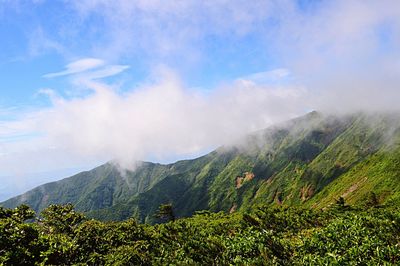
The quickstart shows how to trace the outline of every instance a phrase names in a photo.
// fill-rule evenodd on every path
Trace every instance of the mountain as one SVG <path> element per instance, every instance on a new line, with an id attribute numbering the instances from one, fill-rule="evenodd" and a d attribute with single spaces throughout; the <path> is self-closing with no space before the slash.
<path id="1" fill-rule="evenodd" d="M 392 113 L 372 114 L 361 113 L 343 116 L 327 116 L 314 111 L 304 116 L 254 133 L 239 140 L 235 145 L 220 148 L 204 156 L 191 160 L 187 160 L 165 165 L 146 162 L 139 163 L 134 171 L 121 170 L 111 162 L 91 170 L 65 179 L 40 186 L 26 193 L 3 202 L 2 206 L 10 208 L 25 203 L 38 212 L 52 203 L 73 203 L 77 209 L 86 213 L 90 216 L 104 220 L 121 220 L 133 216 L 142 222 L 155 222 L 154 214 L 160 204 L 172 203 L 175 213 L 179 217 L 189 216 L 198 210 L 221 211 L 231 212 L 245 210 L 256 204 L 301 205 L 316 208 L 325 208 L 341 196 L 350 204 L 365 204 L 372 197 L 380 204 L 393 204 L 400 203 L 400 115 Z"/>

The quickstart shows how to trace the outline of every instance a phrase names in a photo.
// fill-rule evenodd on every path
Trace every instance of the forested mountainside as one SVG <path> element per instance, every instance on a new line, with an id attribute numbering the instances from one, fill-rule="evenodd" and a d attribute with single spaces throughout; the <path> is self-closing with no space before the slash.
<path id="1" fill-rule="evenodd" d="M 400 114 L 365 114 L 361 113 L 344 116 L 328 116 L 313 112 L 302 117 L 257 132 L 242 139 L 235 145 L 220 148 L 197 159 L 180 161 L 165 165 L 147 162 L 139 163 L 134 171 L 121 171 L 111 162 L 89 171 L 80 173 L 72 177 L 40 186 L 26 193 L 3 202 L 2 206 L 10 208 L 25 203 L 38 212 L 51 204 L 73 203 L 77 210 L 85 212 L 89 216 L 104 220 L 122 220 L 133 216 L 142 222 L 155 222 L 154 214 L 161 204 L 171 203 L 177 217 L 191 216 L 195 211 L 201 210 L 233 212 L 248 209 L 256 204 L 300 206 L 319 208 L 326 207 L 342 196 L 349 204 L 364 204 L 371 196 L 380 203 L 400 203 Z"/>

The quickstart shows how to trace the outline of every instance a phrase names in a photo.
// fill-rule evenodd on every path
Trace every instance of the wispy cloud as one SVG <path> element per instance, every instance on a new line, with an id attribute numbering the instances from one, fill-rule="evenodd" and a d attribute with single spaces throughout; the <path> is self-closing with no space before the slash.
<path id="1" fill-rule="evenodd" d="M 275 69 L 267 71 L 254 73 L 250 75 L 239 78 L 238 80 L 247 81 L 253 82 L 257 84 L 273 84 L 281 82 L 285 80 L 290 76 L 290 72 L 289 69 L 283 68 L 277 68 L 279 69 Z"/>
<path id="2" fill-rule="evenodd" d="M 43 75 L 43 77 L 48 78 L 52 78 L 62 76 L 75 74 L 84 72 L 105 65 L 105 62 L 102 60 L 94 58 L 85 58 L 73 62 L 66 65 L 65 70 L 58 72 L 50 73 Z"/>
<path id="3" fill-rule="evenodd" d="M 104 78 L 116 75 L 130 68 L 130 66 L 126 65 L 109 65 L 100 69 L 87 73 L 84 75 L 85 79 L 91 80 Z"/>
<path id="4" fill-rule="evenodd" d="M 171 58 L 181 57 L 181 64 L 188 60 L 195 60 L 201 53 L 199 49 L 204 43 L 204 39 L 208 36 L 216 36 L 228 34 L 234 37 L 239 37 L 255 31 L 274 11 L 274 5 L 272 1 L 233 1 L 228 4 L 224 1 L 218 0 L 212 2 L 191 0 L 187 1 L 171 1 L 167 2 L 158 0 L 144 1 L 133 1 L 121 0 L 111 1 L 85 0 L 81 1 L 69 1 L 70 5 L 82 21 L 90 20 L 93 16 L 101 17 L 103 22 L 101 26 L 103 30 L 102 38 L 94 43 L 93 49 L 95 53 L 101 53 L 107 57 L 114 57 L 140 55 L 159 60 L 167 60 Z"/>
<path id="5" fill-rule="evenodd" d="M 55 40 L 50 38 L 43 28 L 41 26 L 37 26 L 37 28 L 30 33 L 29 33 L 27 37 L 28 41 L 28 57 L 36 57 L 47 53 L 50 51 L 55 51 L 60 54 L 64 54 L 68 52 L 66 52 L 66 47 L 65 47 L 60 43 Z"/>
<path id="6" fill-rule="evenodd" d="M 124 71 L 130 67 L 127 65 L 112 65 L 106 64 L 106 62 L 102 60 L 94 58 L 84 58 L 70 63 L 65 66 L 65 70 L 58 72 L 46 74 L 42 77 L 49 78 L 53 78 L 65 76 L 72 76 L 71 81 L 73 85 L 78 86 L 83 86 L 89 89 L 93 89 L 95 90 L 99 87 L 101 87 L 100 83 L 97 83 L 96 80 L 105 78 L 113 76 L 118 74 Z M 41 89 L 38 93 L 50 96 L 51 99 L 55 99 L 57 98 L 54 90 L 50 89 Z"/>

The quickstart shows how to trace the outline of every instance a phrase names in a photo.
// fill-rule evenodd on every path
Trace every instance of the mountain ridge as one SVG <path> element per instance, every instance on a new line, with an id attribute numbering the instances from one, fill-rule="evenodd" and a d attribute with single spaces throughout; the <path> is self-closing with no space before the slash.
<path id="1" fill-rule="evenodd" d="M 196 211 L 202 210 L 231 212 L 245 210 L 256 204 L 301 205 L 317 208 L 325 207 L 341 196 L 353 204 L 361 204 L 365 201 L 369 191 L 376 190 L 380 203 L 399 200 L 400 188 L 396 186 L 400 172 L 399 167 L 400 119 L 398 114 L 366 114 L 360 113 L 344 116 L 329 116 L 313 111 L 301 117 L 250 134 L 235 146 L 221 147 L 203 156 L 194 159 L 178 161 L 170 164 L 158 164 L 144 161 L 133 171 L 125 170 L 124 174 L 113 164 L 107 163 L 90 171 L 86 171 L 65 179 L 40 186 L 28 192 L 0 204 L 6 207 L 14 207 L 24 202 L 38 212 L 51 203 L 63 204 L 72 202 L 78 210 L 86 212 L 90 216 L 105 220 L 122 220 L 132 216 L 143 222 L 155 223 L 154 214 L 160 204 L 172 203 L 178 217 L 190 216 Z M 381 164 L 386 165 L 389 170 L 379 169 Z"/>

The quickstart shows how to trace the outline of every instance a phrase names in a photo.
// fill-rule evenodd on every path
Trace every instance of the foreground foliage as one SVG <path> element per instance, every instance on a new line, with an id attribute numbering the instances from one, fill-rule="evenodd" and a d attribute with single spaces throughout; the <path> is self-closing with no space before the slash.
<path id="1" fill-rule="evenodd" d="M 198 212 L 192 217 L 155 225 L 139 224 L 133 219 L 120 222 L 102 222 L 85 218 L 82 214 L 74 211 L 72 205 L 53 205 L 43 211 L 39 217 L 34 220 L 34 211 L 23 205 L 13 210 L 0 208 L 0 264 L 11 265 L 49 265 L 53 264 L 110 265 L 166 265 L 170 264 L 187 265 L 340 265 L 352 264 L 371 265 L 396 264 L 400 263 L 400 213 L 397 207 L 378 207 L 366 209 L 352 209 L 340 203 L 328 210 L 318 211 L 308 209 L 259 207 L 246 214 L 236 213 L 227 215 L 223 213 Z"/>

